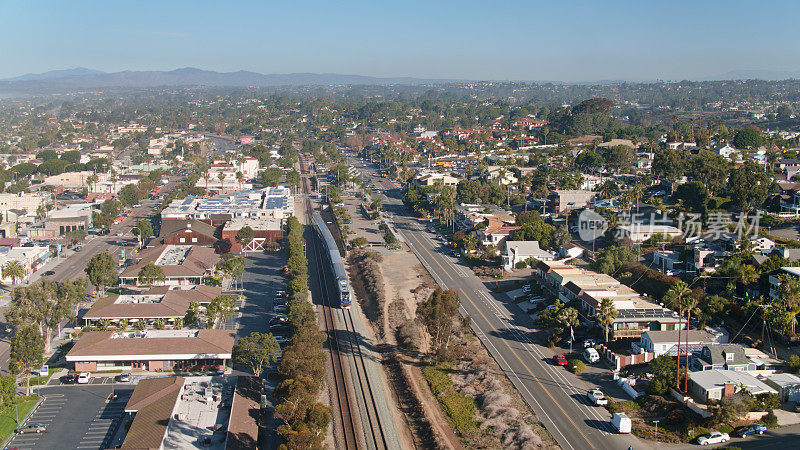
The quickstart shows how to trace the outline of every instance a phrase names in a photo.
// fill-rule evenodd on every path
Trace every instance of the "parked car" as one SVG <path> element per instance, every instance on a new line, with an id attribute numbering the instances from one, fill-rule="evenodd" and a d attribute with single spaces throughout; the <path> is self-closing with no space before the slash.
<path id="1" fill-rule="evenodd" d="M 555 365 L 562 366 L 566 366 L 567 364 L 567 360 L 564 355 L 560 354 L 553 356 L 553 364 Z"/>
<path id="2" fill-rule="evenodd" d="M 46 425 L 39 423 L 30 424 L 25 426 L 19 427 L 13 431 L 18 434 L 37 433 L 41 433 L 46 431 Z"/>
<path id="3" fill-rule="evenodd" d="M 289 310 L 288 309 L 287 305 L 283 304 L 277 304 L 279 305 L 274 305 L 273 310 L 277 313 L 285 313 Z"/>
<path id="4" fill-rule="evenodd" d="M 528 298 L 528 301 L 533 304 L 539 303 L 544 301 L 546 299 L 545 298 L 540 296 L 531 294 Z"/>
<path id="5" fill-rule="evenodd" d="M 77 384 L 88 384 L 90 380 L 90 374 L 87 372 L 83 372 L 78 375 L 77 380 Z"/>
<path id="6" fill-rule="evenodd" d="M 288 317 L 285 315 L 279 315 L 272 317 L 269 321 L 269 325 L 279 324 L 283 324 L 288 322 Z"/>
<path id="7" fill-rule="evenodd" d="M 50 276 L 55 275 L 55 271 L 53 270 L 48 270 L 43 273 L 44 276 Z"/>
<path id="8" fill-rule="evenodd" d="M 629 417 L 624 413 L 615 413 L 612 415 L 611 422 L 612 426 L 620 433 L 631 433 L 631 421 Z"/>
<path id="9" fill-rule="evenodd" d="M 83 250 L 83 247 L 81 245 L 77 245 L 74 249 L 75 252 L 79 252 Z"/>
<path id="10" fill-rule="evenodd" d="M 794 401 L 793 408 L 794 412 L 800 412 L 800 401 L 796 401 L 795 403 Z"/>
<path id="11" fill-rule="evenodd" d="M 77 381 L 77 376 L 74 374 L 69 373 L 59 378 L 62 384 L 75 384 Z"/>
<path id="12" fill-rule="evenodd" d="M 527 293 L 530 292 L 531 288 L 532 287 L 528 284 L 524 284 L 526 285 L 523 285 L 522 290 L 523 293 Z"/>
<path id="13" fill-rule="evenodd" d="M 608 401 L 605 397 L 603 393 L 598 389 L 593 389 L 588 392 L 587 395 L 590 400 L 594 405 L 601 406 L 607 405 Z"/>
<path id="14" fill-rule="evenodd" d="M 730 438 L 728 434 L 715 431 L 703 435 L 697 438 L 697 443 L 700 445 L 707 445 L 714 444 L 723 443 L 727 442 Z"/>
<path id="15" fill-rule="evenodd" d="M 270 332 L 275 333 L 283 332 L 285 331 L 289 331 L 291 327 L 288 323 L 281 323 L 277 324 L 274 324 L 269 326 Z"/>
<path id="16" fill-rule="evenodd" d="M 767 431 L 767 427 L 763 425 L 757 424 L 753 424 L 746 426 L 741 429 L 737 432 L 738 436 L 743 438 L 752 435 L 761 435 Z"/>
<path id="17" fill-rule="evenodd" d="M 594 347 L 597 345 L 597 341 L 594 339 L 586 339 L 583 343 L 583 347 L 586 348 Z"/>
<path id="18" fill-rule="evenodd" d="M 121 382 L 130 382 L 130 374 L 128 373 L 123 373 L 117 376 L 116 377 L 116 381 Z"/>
<path id="19" fill-rule="evenodd" d="M 583 357 L 589 364 L 593 364 L 599 361 L 600 357 L 599 358 L 599 354 L 596 349 L 595 349 L 591 347 L 585 349 L 583 353 Z"/>

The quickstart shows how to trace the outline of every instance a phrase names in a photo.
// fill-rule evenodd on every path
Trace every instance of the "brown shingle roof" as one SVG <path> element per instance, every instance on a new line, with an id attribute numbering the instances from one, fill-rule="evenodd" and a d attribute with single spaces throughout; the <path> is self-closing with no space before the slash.
<path id="1" fill-rule="evenodd" d="M 115 303 L 119 296 L 115 295 L 98 299 L 82 318 L 95 320 L 105 318 L 109 319 L 124 318 L 168 318 L 183 317 L 188 309 L 190 303 L 194 301 L 201 303 L 208 303 L 222 293 L 222 287 L 200 285 L 190 289 L 170 289 L 166 286 L 157 286 L 148 290 L 144 295 L 163 295 L 160 303 Z"/>
<path id="2" fill-rule="evenodd" d="M 216 238 L 217 227 L 211 225 L 196 219 L 190 219 L 186 220 L 168 220 L 162 221 L 159 236 L 161 240 L 174 235 L 183 231 L 190 230 L 199 234 L 212 238 Z"/>
<path id="3" fill-rule="evenodd" d="M 258 436 L 258 418 L 260 414 L 260 381 L 257 377 L 249 376 L 239 376 L 231 407 L 226 444 L 226 450 L 248 450 L 256 447 Z"/>
<path id="4" fill-rule="evenodd" d="M 215 266 L 219 259 L 213 248 L 198 246 L 191 246 L 184 260 L 178 265 L 160 265 L 166 277 L 199 277 L 204 275 L 207 271 Z M 130 266 L 124 270 L 120 277 L 125 278 L 137 278 L 141 268 L 150 263 L 154 263 L 164 251 L 167 246 L 158 246 L 160 247 L 148 248 L 140 253 L 140 260 L 135 264 Z"/>
<path id="5" fill-rule="evenodd" d="M 121 448 L 126 449 L 160 449 L 169 423 L 170 417 L 182 388 L 185 380 L 183 377 L 166 377 L 162 378 L 144 379 L 139 382 L 126 406 L 125 411 L 129 412 L 135 411 L 136 413 Z"/>
<path id="6" fill-rule="evenodd" d="M 204 329 L 196 331 L 196 335 L 192 337 L 169 337 L 159 336 L 159 332 L 149 331 L 145 333 L 150 337 L 113 338 L 115 331 L 94 331 L 84 333 L 78 341 L 66 356 L 68 361 L 78 361 L 85 360 L 90 358 L 100 360 L 104 357 L 126 355 L 138 356 L 143 355 L 171 355 L 190 354 L 197 355 L 220 354 L 231 354 L 236 334 L 230 330 Z"/>

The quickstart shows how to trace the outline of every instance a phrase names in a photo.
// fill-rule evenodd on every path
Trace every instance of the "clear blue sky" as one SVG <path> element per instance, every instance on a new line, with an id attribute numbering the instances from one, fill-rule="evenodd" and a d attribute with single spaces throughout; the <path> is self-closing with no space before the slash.
<path id="1" fill-rule="evenodd" d="M 110 72 L 124 70 L 168 70 L 189 66 L 218 71 L 250 70 L 263 73 L 321 72 L 365 75 L 507 80 L 550 80 L 579 81 L 609 79 L 647 80 L 703 77 L 741 69 L 800 70 L 800 47 L 796 31 L 800 1 L 679 0 L 661 1 L 570 0 L 554 1 L 415 1 L 194 1 L 164 0 L 160 1 L 0 0 L 0 78 L 81 66 Z"/>

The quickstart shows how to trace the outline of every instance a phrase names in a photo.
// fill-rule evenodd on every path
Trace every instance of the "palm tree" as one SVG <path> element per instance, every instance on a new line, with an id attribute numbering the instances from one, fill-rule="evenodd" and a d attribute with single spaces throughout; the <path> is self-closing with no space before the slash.
<path id="1" fill-rule="evenodd" d="M 599 323 L 604 326 L 605 342 L 608 342 L 608 330 L 616 318 L 617 316 L 617 311 L 614 306 L 612 301 L 608 298 L 604 298 L 601 302 L 600 306 L 596 313 L 596 316 Z"/>
<path id="2" fill-rule="evenodd" d="M 667 292 L 664 297 L 665 303 L 667 303 L 670 307 L 679 309 L 679 318 L 683 316 L 684 306 L 688 306 L 692 303 L 684 299 L 690 295 L 691 291 L 686 283 L 678 279 Z M 680 320 L 677 327 L 678 335 L 678 346 L 677 351 L 678 361 L 676 373 L 676 389 L 680 389 L 680 365 L 681 335 Z M 696 298 L 692 306 L 692 307 L 696 306 Z M 687 368 L 688 366 L 688 350 L 687 352 Z"/>
<path id="3" fill-rule="evenodd" d="M 242 184 L 244 180 L 244 176 L 242 172 L 241 171 L 237 171 L 236 173 L 236 177 L 238 181 L 240 191 L 242 188 Z"/>
<path id="4" fill-rule="evenodd" d="M 221 184 L 220 190 L 221 192 L 224 188 L 224 181 L 226 178 L 226 176 L 224 172 L 220 172 L 217 177 L 219 180 Z"/>
<path id="5" fill-rule="evenodd" d="M 16 283 L 18 279 L 22 279 L 25 275 L 25 268 L 19 261 L 15 260 L 8 260 L 2 267 L 0 272 L 1 272 L 3 278 L 12 278 L 12 285 Z"/>
<path id="6" fill-rule="evenodd" d="M 93 187 L 92 191 L 96 191 L 96 187 L 95 184 L 99 181 L 99 177 L 97 174 L 93 173 L 87 177 L 85 181 L 86 181 L 87 186 L 92 187 Z"/>
<path id="7" fill-rule="evenodd" d="M 119 177 L 116 171 L 112 168 L 109 173 L 109 181 L 111 181 L 113 186 L 112 188 L 115 193 L 116 191 L 116 183 L 119 179 Z"/>

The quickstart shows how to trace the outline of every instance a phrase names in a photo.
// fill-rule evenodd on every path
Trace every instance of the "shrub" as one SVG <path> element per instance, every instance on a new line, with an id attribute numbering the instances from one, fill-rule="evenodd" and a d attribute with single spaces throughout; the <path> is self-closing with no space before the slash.
<path id="1" fill-rule="evenodd" d="M 777 417 L 771 409 L 766 416 L 762 419 L 762 423 L 769 428 L 774 428 L 778 426 L 778 422 Z"/>
<path id="2" fill-rule="evenodd" d="M 799 370 L 800 372 L 800 356 L 796 355 L 791 355 L 788 360 L 787 359 L 786 366 L 787 370 L 793 373 L 798 373 Z"/>
<path id="3" fill-rule="evenodd" d="M 718 431 L 729 434 L 733 432 L 734 428 L 728 424 L 722 424 L 718 426 Z"/>
<path id="4" fill-rule="evenodd" d="M 432 366 L 422 367 L 422 372 L 432 391 L 451 425 L 456 432 L 463 435 L 477 428 L 478 424 L 474 419 L 476 412 L 476 406 L 474 398 L 456 391 L 448 374 L 445 370 Z"/>
<path id="5" fill-rule="evenodd" d="M 614 402 L 608 403 L 607 409 L 612 413 L 624 412 L 628 412 L 633 411 L 639 409 L 639 405 L 635 401 L 629 400 L 623 400 L 625 401 Z"/>
<path id="6" fill-rule="evenodd" d="M 568 362 L 567 366 L 568 370 L 569 370 L 574 373 L 577 374 L 583 371 L 586 367 L 584 363 L 581 360 L 577 359 L 569 359 Z"/>
<path id="7" fill-rule="evenodd" d="M 689 442 L 695 442 L 698 437 L 708 433 L 710 431 L 706 428 L 704 427 L 698 427 L 693 429 L 693 434 L 689 435 Z"/>

